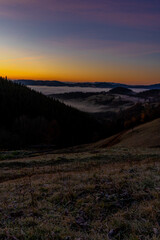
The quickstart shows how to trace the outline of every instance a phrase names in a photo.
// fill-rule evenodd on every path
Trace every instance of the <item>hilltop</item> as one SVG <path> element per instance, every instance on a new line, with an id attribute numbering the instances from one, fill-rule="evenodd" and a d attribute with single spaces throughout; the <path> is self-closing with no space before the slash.
<path id="1" fill-rule="evenodd" d="M 134 92 L 130 89 L 123 87 L 116 87 L 112 89 L 109 91 L 109 93 L 114 94 L 129 95 L 133 95 Z"/>

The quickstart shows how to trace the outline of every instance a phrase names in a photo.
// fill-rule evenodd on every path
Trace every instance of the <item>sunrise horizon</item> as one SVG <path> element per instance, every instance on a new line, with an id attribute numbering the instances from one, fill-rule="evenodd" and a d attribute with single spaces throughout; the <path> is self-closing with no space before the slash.
<path id="1" fill-rule="evenodd" d="M 125 0 L 119 1 L 101 0 L 97 2 L 96 0 L 77 1 L 69 0 L 65 1 L 61 0 L 45 0 L 24 1 L 16 0 L 0 0 L 0 27 L 1 31 L 0 44 L 0 75 L 13 79 L 51 80 L 56 79 L 59 81 L 102 82 L 115 82 L 131 84 L 154 84 L 160 82 L 160 24 L 159 20 L 160 16 L 160 3 L 156 0 L 143 0 L 140 2 L 136 0 L 132 2 Z"/>
<path id="2" fill-rule="evenodd" d="M 125 81 L 113 80 L 100 80 L 102 81 L 98 80 L 80 80 L 76 79 L 72 80 L 68 79 L 69 80 L 65 79 L 48 78 L 35 78 L 29 77 L 31 78 L 19 77 L 14 77 L 2 76 L 3 78 L 7 77 L 7 79 L 15 81 L 16 80 L 21 80 L 38 81 L 54 81 L 68 83 L 88 83 L 86 82 L 91 83 L 117 83 L 129 85 L 149 85 L 160 84 L 160 81 L 153 81 L 149 82 L 141 81 L 131 81 L 123 80 Z"/>

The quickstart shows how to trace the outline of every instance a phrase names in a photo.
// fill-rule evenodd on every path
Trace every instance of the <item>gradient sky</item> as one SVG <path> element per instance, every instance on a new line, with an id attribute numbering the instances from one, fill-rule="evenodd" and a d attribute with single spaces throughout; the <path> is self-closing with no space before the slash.
<path id="1" fill-rule="evenodd" d="M 32 79 L 51 80 L 74 81 L 102 81 L 117 82 L 135 84 L 147 84 L 160 82 L 160 0 L 0 0 L 0 75 L 13 79 Z"/>

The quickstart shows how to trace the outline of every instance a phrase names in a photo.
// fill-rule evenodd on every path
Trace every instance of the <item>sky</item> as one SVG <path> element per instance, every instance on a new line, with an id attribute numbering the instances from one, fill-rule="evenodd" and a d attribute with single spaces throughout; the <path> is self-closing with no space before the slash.
<path id="1" fill-rule="evenodd" d="M 160 83 L 160 0 L 0 0 L 0 76 L 6 76 L 10 79 L 26 79 L 72 81 L 115 82 L 134 84 L 145 84 Z"/>

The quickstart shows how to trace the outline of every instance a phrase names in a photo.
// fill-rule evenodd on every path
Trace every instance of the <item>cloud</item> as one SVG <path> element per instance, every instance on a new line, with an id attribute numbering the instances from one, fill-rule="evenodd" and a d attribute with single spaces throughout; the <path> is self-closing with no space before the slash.
<path id="1" fill-rule="evenodd" d="M 103 53 L 107 54 L 111 54 L 119 56 L 133 56 L 148 55 L 156 53 L 160 53 L 160 44 L 147 43 L 143 42 L 142 43 L 136 42 L 119 41 L 111 40 L 105 40 L 90 38 L 81 38 L 73 36 L 71 37 L 56 38 L 55 36 L 54 39 L 46 39 L 44 40 L 44 44 L 50 46 L 51 49 L 57 47 L 57 49 L 60 48 L 69 49 L 73 50 L 74 49 L 82 51 L 103 51 Z"/>
<path id="2" fill-rule="evenodd" d="M 0 0 L 0 17 L 5 17 L 7 18 L 27 20 L 34 19 L 38 19 L 42 21 L 42 17 L 44 21 L 48 20 L 52 20 L 63 21 L 71 19 L 81 19 L 94 22 L 98 21 L 107 24 L 111 24 L 125 26 L 138 27 L 151 27 L 160 28 L 160 5 L 159 1 L 155 0 L 140 0 L 142 1 L 134 0 L 136 1 L 125 0 L 119 1 L 121 0 L 101 0 L 97 1 L 93 0 L 45 0 L 11 0 Z"/>

